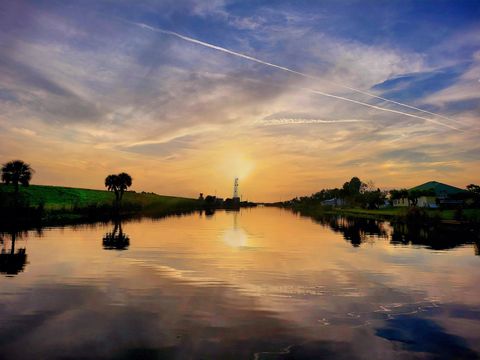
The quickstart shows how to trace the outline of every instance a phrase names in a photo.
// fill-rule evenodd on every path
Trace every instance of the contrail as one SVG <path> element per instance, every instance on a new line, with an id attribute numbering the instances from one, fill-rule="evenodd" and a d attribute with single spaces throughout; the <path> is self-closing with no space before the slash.
<path id="1" fill-rule="evenodd" d="M 463 130 L 447 124 L 445 124 L 436 120 L 408 113 L 396 110 L 381 107 L 363 102 L 341 96 L 331 94 L 327 93 L 317 90 L 306 88 L 302 89 L 321 95 L 353 103 L 367 107 L 388 112 L 394 113 L 410 117 L 420 119 L 442 126 L 458 131 L 463 132 Z"/>
<path id="2" fill-rule="evenodd" d="M 258 122 L 263 125 L 277 125 L 300 124 L 325 124 L 346 123 L 365 122 L 368 120 L 356 119 L 337 119 L 331 120 L 317 119 L 295 118 L 279 118 L 277 119 L 264 119 Z"/>
<path id="3" fill-rule="evenodd" d="M 169 35 L 179 38 L 186 41 L 219 51 L 254 62 L 278 69 L 307 78 L 324 81 L 349 90 L 401 106 L 425 113 L 448 120 L 453 121 L 453 119 L 406 104 L 378 96 L 369 92 L 357 89 L 330 81 L 294 70 L 289 68 L 265 61 L 259 59 L 254 57 L 230 50 L 226 48 L 215 45 L 192 38 L 175 32 L 154 27 L 145 24 L 123 20 L 123 21 L 151 31 Z M 463 131 L 455 127 L 432 119 L 382 107 L 351 99 L 315 90 L 309 89 L 308 90 L 324 96 L 330 97 L 383 111 L 399 114 L 423 120 L 458 131 Z"/>

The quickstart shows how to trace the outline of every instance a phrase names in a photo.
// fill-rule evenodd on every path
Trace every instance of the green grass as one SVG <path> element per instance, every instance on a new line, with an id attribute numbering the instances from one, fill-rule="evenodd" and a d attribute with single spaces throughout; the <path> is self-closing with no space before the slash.
<path id="1" fill-rule="evenodd" d="M 82 208 L 94 205 L 100 206 L 106 204 L 111 205 L 115 198 L 114 193 L 103 190 L 98 190 L 75 188 L 57 186 L 31 185 L 27 187 L 20 187 L 20 192 L 31 206 L 37 206 L 43 203 L 46 210 L 71 210 L 75 208 Z M 124 194 L 123 202 L 141 205 L 142 208 L 152 211 L 166 211 L 170 209 L 175 210 L 182 210 L 190 208 L 196 203 L 194 199 L 179 197 L 157 195 L 153 193 L 138 193 L 129 191 Z M 0 183 L 0 192 L 5 192 L 10 193 L 14 191 L 13 186 L 8 186 Z"/>
<path id="2" fill-rule="evenodd" d="M 305 207 L 306 208 L 300 207 L 294 209 L 308 213 L 313 215 L 318 214 L 331 214 L 348 215 L 365 218 L 380 219 L 401 218 L 406 216 L 408 208 L 404 207 L 390 207 L 382 209 L 376 209 L 372 210 L 359 208 L 325 207 L 321 206 Z M 426 212 L 429 218 L 437 218 L 441 220 L 449 220 L 447 221 L 455 220 L 456 211 L 450 209 L 446 210 L 436 209 L 425 209 Z M 465 220 L 473 222 L 480 222 L 480 209 L 464 209 L 462 212 L 462 220 Z"/>
<path id="3" fill-rule="evenodd" d="M 382 217 L 386 218 L 393 217 L 402 217 L 407 215 L 408 208 L 404 207 L 390 207 L 392 208 L 377 209 L 371 210 L 358 208 L 354 208 L 340 209 L 335 211 L 347 214 L 358 215 L 370 215 L 374 217 Z M 436 217 L 442 220 L 454 220 L 455 210 L 426 209 L 425 210 L 429 218 L 434 218 Z"/>
<path id="4" fill-rule="evenodd" d="M 466 219 L 472 222 L 480 223 L 480 209 L 465 209 L 464 211 L 463 209 L 463 214 Z"/>
<path id="5" fill-rule="evenodd" d="M 82 207 L 94 204 L 100 204 L 111 203 L 114 199 L 114 194 L 106 191 L 85 189 L 56 186 L 32 185 L 26 187 L 20 187 L 20 192 L 23 198 L 27 200 L 31 206 L 37 206 L 43 202 L 45 209 L 50 210 L 65 208 L 66 209 L 71 209 L 75 206 Z M 0 191 L 9 193 L 13 192 L 13 186 L 9 186 L 2 184 L 0 186 Z"/>
<path id="6" fill-rule="evenodd" d="M 393 208 L 377 209 L 371 210 L 367 209 L 355 208 L 343 208 L 333 209 L 333 211 L 351 214 L 360 214 L 380 216 L 399 216 L 403 215 L 406 211 L 406 209 L 402 208 L 395 208 L 391 207 Z"/>
<path id="7" fill-rule="evenodd" d="M 191 210 L 196 209 L 200 206 L 196 199 L 168 196 L 159 195 L 151 193 L 142 193 L 126 192 L 122 201 L 141 205 L 144 214 L 158 215 L 170 212 Z"/>
<path id="8" fill-rule="evenodd" d="M 333 210 L 339 212 L 343 212 L 347 214 L 360 214 L 376 216 L 393 217 L 401 217 L 406 215 L 408 208 L 389 208 L 374 210 L 370 210 L 354 208 L 349 209 L 343 209 Z M 438 218 L 442 220 L 455 220 L 456 210 L 450 209 L 425 209 L 426 212 L 429 218 Z M 462 219 L 475 222 L 479 222 L 480 218 L 480 209 L 462 209 Z"/>
<path id="9" fill-rule="evenodd" d="M 315 214 L 319 214 L 341 215 L 358 217 L 362 218 L 379 219 L 387 219 L 395 217 L 401 217 L 405 215 L 407 209 L 399 208 L 389 208 L 385 209 L 371 210 L 359 208 L 336 208 L 332 207 L 330 208 L 319 207 L 311 209 L 299 209 L 300 211 L 304 210 L 308 213 Z"/>

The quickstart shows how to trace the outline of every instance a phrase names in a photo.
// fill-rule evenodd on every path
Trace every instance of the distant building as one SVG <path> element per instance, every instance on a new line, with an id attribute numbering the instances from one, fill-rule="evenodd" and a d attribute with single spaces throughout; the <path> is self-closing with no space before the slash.
<path id="1" fill-rule="evenodd" d="M 345 201 L 343 199 L 335 198 L 331 198 L 333 199 L 328 199 L 321 202 L 321 205 L 326 206 L 341 206 L 345 205 Z"/>
<path id="2" fill-rule="evenodd" d="M 459 200 L 457 196 L 467 192 L 465 190 L 449 185 L 434 181 L 431 181 L 413 188 L 409 190 L 433 190 L 436 196 L 426 197 L 424 196 L 419 198 L 417 206 L 428 207 L 434 208 L 442 205 L 446 206 L 453 205 L 459 205 L 463 204 L 463 200 Z"/>
<path id="3" fill-rule="evenodd" d="M 393 202 L 393 206 L 396 207 L 407 207 L 409 206 L 409 202 L 407 198 L 401 198 L 399 199 L 394 199 Z"/>
<path id="4" fill-rule="evenodd" d="M 422 195 L 418 198 L 417 207 L 436 208 L 440 206 L 445 206 L 460 205 L 464 202 L 456 197 L 467 191 L 453 186 L 434 181 L 431 181 L 412 188 L 407 191 L 431 191 L 433 195 L 429 196 Z M 409 206 L 409 201 L 405 198 L 393 200 L 393 206 Z"/>

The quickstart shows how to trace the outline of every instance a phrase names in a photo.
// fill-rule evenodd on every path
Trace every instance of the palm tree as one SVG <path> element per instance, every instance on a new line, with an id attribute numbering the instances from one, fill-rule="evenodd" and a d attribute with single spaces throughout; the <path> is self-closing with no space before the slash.
<path id="1" fill-rule="evenodd" d="M 107 176 L 105 180 L 105 185 L 109 191 L 113 191 L 115 193 L 116 205 L 118 208 L 121 201 L 124 193 L 132 184 L 132 179 L 130 175 L 123 172 L 117 175 L 112 174 Z"/>
<path id="2" fill-rule="evenodd" d="M 113 191 L 115 195 L 116 205 L 118 205 L 120 196 L 118 186 L 119 181 L 118 180 L 118 175 L 115 175 L 111 174 L 113 175 L 108 175 L 105 180 L 105 186 L 107 187 L 108 191 Z"/>
<path id="3" fill-rule="evenodd" d="M 19 184 L 24 186 L 28 186 L 34 172 L 30 165 L 20 160 L 16 160 L 4 163 L 1 170 L 2 172 L 2 181 L 8 184 L 13 184 L 15 188 L 15 196 L 17 196 L 19 191 Z"/>
<path id="4" fill-rule="evenodd" d="M 15 251 L 15 243 L 17 234 L 20 237 L 24 234 L 15 232 L 10 232 L 11 240 L 11 250 L 8 252 L 3 248 L 0 253 L 0 273 L 5 274 L 8 276 L 15 275 L 23 271 L 27 263 L 27 256 L 25 248 L 21 248 Z"/>
<path id="5" fill-rule="evenodd" d="M 120 202 L 123 196 L 124 191 L 126 191 L 132 184 L 132 177 L 128 174 L 123 172 L 118 175 L 119 184 L 120 198 Z"/>
<path id="6" fill-rule="evenodd" d="M 113 231 L 105 234 L 103 238 L 103 245 L 104 249 L 109 250 L 124 250 L 128 249 L 130 243 L 128 235 L 124 234 L 122 230 L 122 226 L 120 220 L 116 218 Z"/>

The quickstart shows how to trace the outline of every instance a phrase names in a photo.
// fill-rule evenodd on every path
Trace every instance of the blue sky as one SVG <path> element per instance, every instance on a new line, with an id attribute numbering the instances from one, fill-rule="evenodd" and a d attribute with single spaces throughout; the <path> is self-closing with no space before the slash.
<path id="1" fill-rule="evenodd" d="M 229 1 L 167 0 L 151 1 L 5 1 L 0 4 L 0 127 L 0 159 L 23 158 L 37 168 L 36 180 L 41 183 L 54 183 L 99 188 L 105 174 L 121 169 L 133 173 L 138 189 L 193 196 L 198 192 L 229 191 L 232 176 L 240 176 L 245 191 L 260 200 L 272 200 L 315 191 L 324 186 L 334 186 L 355 175 L 384 187 L 415 185 L 424 180 L 438 180 L 461 186 L 478 181 L 479 166 L 480 76 L 480 1 Z M 211 48 L 211 44 L 301 73 L 300 75 Z M 171 31 L 203 43 L 194 43 L 161 31 Z"/>

